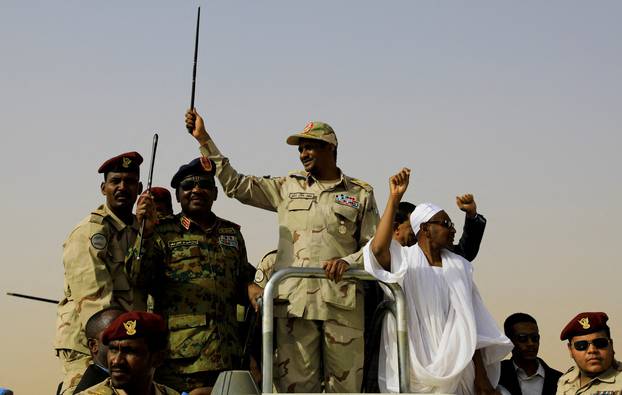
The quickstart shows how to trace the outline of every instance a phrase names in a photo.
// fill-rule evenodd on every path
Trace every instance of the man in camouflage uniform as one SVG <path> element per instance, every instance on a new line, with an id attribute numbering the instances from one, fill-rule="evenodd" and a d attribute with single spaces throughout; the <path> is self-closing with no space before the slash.
<path id="1" fill-rule="evenodd" d="M 77 392 L 76 395 L 123 395 L 132 394 L 167 395 L 179 395 L 177 391 L 157 383 L 153 380 L 155 369 L 161 364 L 165 354 L 167 339 L 167 330 L 165 321 L 159 315 L 146 312 L 133 311 L 124 313 L 115 319 L 101 335 L 102 343 L 108 347 L 107 364 L 110 369 L 110 377 L 103 381 L 81 392 Z"/>
<path id="2" fill-rule="evenodd" d="M 134 259 L 134 253 L 137 247 L 140 218 L 148 210 L 153 208 L 150 198 L 143 199 L 137 209 L 138 218 L 131 212 L 143 185 L 139 182 L 139 167 L 143 159 L 137 152 L 128 152 L 109 159 L 97 171 L 104 174 L 104 181 L 101 185 L 101 191 L 107 202 L 96 209 L 76 226 L 63 245 L 64 283 L 64 296 L 58 306 L 55 346 L 56 352 L 62 364 L 64 376 L 61 393 L 71 394 L 91 360 L 84 328 L 88 319 L 95 313 L 107 307 L 116 306 L 125 310 L 140 310 L 146 308 L 146 293 L 137 284 L 139 271 Z"/>
<path id="3" fill-rule="evenodd" d="M 604 395 L 622 395 L 622 364 L 614 358 L 613 340 L 610 335 L 610 329 L 607 324 L 608 318 L 607 314 L 602 312 L 585 312 L 579 314 L 572 319 L 561 332 L 560 340 L 568 340 L 568 349 L 571 357 L 577 365 L 570 368 L 559 380 L 557 386 L 557 395 L 599 394 Z"/>
<path id="4" fill-rule="evenodd" d="M 152 291 L 155 312 L 163 315 L 167 321 L 170 332 L 169 349 L 166 359 L 156 374 L 157 380 L 181 392 L 201 387 L 213 387 L 219 372 L 236 368 L 240 358 L 241 344 L 237 334 L 236 303 L 248 304 L 247 287 L 252 281 L 254 269 L 248 262 L 244 240 L 238 225 L 218 217 L 212 211 L 212 205 L 218 196 L 213 170 L 205 170 L 210 167 L 209 161 L 196 159 L 182 166 L 170 182 L 183 211 L 171 217 L 160 218 L 153 237 L 147 241 L 147 252 L 143 261 L 155 270 L 156 278 Z"/>
<path id="5" fill-rule="evenodd" d="M 288 176 L 269 178 L 242 175 L 232 168 L 227 158 L 222 155 L 206 131 L 201 117 L 193 110 L 186 113 L 186 125 L 200 144 L 201 154 L 215 162 L 217 175 L 226 194 L 244 203 L 278 213 L 279 240 L 274 269 L 289 267 L 323 267 L 332 283 L 326 280 L 293 278 L 285 281 L 279 286 L 277 298 L 286 302 L 275 305 L 277 356 L 277 388 L 282 392 L 321 392 L 323 383 L 326 392 L 358 392 L 362 381 L 363 355 L 363 294 L 355 281 L 340 281 L 344 271 L 353 266 L 362 264 L 361 249 L 374 234 L 378 216 L 372 188 L 367 183 L 344 175 L 336 164 L 338 139 L 329 124 L 311 121 L 301 132 L 288 137 L 287 144 L 298 146 L 304 171 L 291 172 Z"/>

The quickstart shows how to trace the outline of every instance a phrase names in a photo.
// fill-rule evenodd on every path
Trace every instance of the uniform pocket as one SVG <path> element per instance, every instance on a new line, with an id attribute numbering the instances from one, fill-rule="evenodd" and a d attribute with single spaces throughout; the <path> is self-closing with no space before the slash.
<path id="1" fill-rule="evenodd" d="M 207 325 L 207 319 L 205 315 L 200 315 L 185 314 L 169 316 L 168 323 L 170 333 L 169 338 L 169 358 L 174 359 L 198 357 L 210 338 L 218 336 L 215 325 Z"/>

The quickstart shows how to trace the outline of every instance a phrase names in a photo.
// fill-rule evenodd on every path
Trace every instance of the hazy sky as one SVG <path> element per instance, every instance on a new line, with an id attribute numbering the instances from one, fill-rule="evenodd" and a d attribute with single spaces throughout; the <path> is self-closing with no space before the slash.
<path id="1" fill-rule="evenodd" d="M 5 1 L 0 2 L 0 96 L 2 212 L 0 298 L 1 330 L 0 386 L 9 386 L 21 394 L 52 393 L 62 374 L 53 352 L 56 306 L 4 296 L 11 291 L 61 299 L 63 282 L 62 242 L 74 225 L 102 202 L 97 169 L 104 160 L 123 151 L 138 150 L 148 159 L 153 131 L 161 134 L 154 178 L 155 184 L 168 186 L 175 169 L 198 155 L 196 144 L 183 127 L 183 115 L 189 104 L 196 5 L 203 5 L 196 107 L 205 116 L 213 138 L 241 173 L 279 176 L 301 167 L 295 148 L 285 144 L 284 139 L 313 119 L 331 123 L 339 138 L 339 164 L 346 173 L 373 184 L 380 209 L 386 204 L 388 177 L 404 165 L 414 170 L 407 198 L 413 202 L 431 201 L 443 206 L 461 227 L 464 217 L 454 204 L 455 194 L 474 193 L 480 212 L 489 219 L 480 254 L 475 261 L 477 283 L 486 303 L 500 324 L 513 311 L 531 312 L 539 321 L 542 335 L 541 356 L 562 371 L 571 364 L 558 333 L 571 317 L 584 310 L 604 310 L 610 314 L 614 338 L 622 335 L 621 262 L 619 256 L 622 186 L 620 174 L 622 71 L 622 3 L 611 1 L 496 2 L 400 1 L 222 1 L 218 2 L 108 1 Z M 214 212 L 242 225 L 252 263 L 277 244 L 276 215 L 239 204 L 221 194 Z"/>

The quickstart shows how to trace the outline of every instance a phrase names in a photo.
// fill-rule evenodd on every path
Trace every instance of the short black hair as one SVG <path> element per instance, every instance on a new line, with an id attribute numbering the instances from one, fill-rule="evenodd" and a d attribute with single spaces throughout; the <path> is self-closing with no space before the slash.
<path id="1" fill-rule="evenodd" d="M 513 336 L 513 328 L 515 324 L 524 322 L 528 323 L 532 323 L 537 325 L 537 322 L 534 317 L 526 313 L 519 312 L 509 315 L 504 322 L 504 332 L 507 337 L 510 338 Z"/>
<path id="2" fill-rule="evenodd" d="M 397 227 L 397 226 L 409 219 L 411 213 L 415 210 L 416 206 L 408 201 L 403 201 L 399 203 L 397 211 L 394 218 L 393 227 L 394 231 Z"/>
<path id="3" fill-rule="evenodd" d="M 85 328 L 85 334 L 87 338 L 97 338 L 100 332 L 101 332 L 113 321 L 107 322 L 109 323 L 104 322 L 103 317 L 106 313 L 113 311 L 118 311 L 120 314 L 126 311 L 120 307 L 112 306 L 99 311 L 92 315 L 87 321 Z"/>

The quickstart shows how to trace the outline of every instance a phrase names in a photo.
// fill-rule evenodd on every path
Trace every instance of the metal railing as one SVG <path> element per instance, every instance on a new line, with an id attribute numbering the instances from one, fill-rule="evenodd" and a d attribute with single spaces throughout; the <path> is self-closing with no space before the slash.
<path id="1" fill-rule="evenodd" d="M 266 394 L 273 393 L 273 333 L 274 297 L 279 283 L 288 278 L 308 278 L 327 279 L 324 270 L 319 268 L 286 268 L 274 272 L 264 289 L 263 298 L 262 323 L 262 393 Z M 398 355 L 399 382 L 400 392 L 407 393 L 409 380 L 408 365 L 408 337 L 405 310 L 405 297 L 403 291 L 399 285 L 394 283 L 382 283 L 390 289 L 395 301 Z M 352 279 L 378 281 L 364 270 L 353 269 L 344 272 L 343 279 Z"/>

